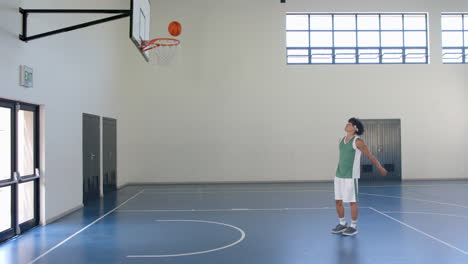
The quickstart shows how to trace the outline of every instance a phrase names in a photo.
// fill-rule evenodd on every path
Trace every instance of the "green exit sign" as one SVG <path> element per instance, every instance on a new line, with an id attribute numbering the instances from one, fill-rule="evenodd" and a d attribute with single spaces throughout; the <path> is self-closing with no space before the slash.
<path id="1" fill-rule="evenodd" d="M 20 68 L 20 85 L 25 87 L 28 88 L 32 88 L 33 86 L 33 69 L 27 66 L 23 65 L 21 65 Z"/>

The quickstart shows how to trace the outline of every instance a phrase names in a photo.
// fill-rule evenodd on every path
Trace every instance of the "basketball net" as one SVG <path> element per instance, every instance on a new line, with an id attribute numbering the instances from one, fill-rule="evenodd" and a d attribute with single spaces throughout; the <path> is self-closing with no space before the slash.
<path id="1" fill-rule="evenodd" d="M 176 54 L 180 46 L 180 40 L 169 38 L 158 38 L 144 43 L 142 49 L 145 53 L 147 50 L 150 54 L 151 58 L 150 60 L 156 64 L 163 65 L 167 65 L 172 61 Z"/>

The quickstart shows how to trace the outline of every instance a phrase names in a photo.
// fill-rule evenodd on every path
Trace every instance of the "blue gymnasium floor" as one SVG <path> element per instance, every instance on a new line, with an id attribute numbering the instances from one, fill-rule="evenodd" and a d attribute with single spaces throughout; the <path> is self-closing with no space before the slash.
<path id="1" fill-rule="evenodd" d="M 353 238 L 330 234 L 330 229 L 337 224 L 332 183 L 249 184 L 177 185 L 154 185 L 128 186 L 48 226 L 35 228 L 23 235 L 0 244 L 0 263 L 51 263 L 70 264 L 127 263 L 144 264 L 149 263 L 182 264 L 192 263 L 215 264 L 244 263 L 261 264 L 344 263 L 348 264 L 447 263 L 468 263 L 468 181 L 420 181 L 399 183 L 381 183 L 375 186 L 360 184 L 360 216 L 358 226 L 359 234 Z M 348 221 L 350 216 L 348 207 L 345 213 Z"/>

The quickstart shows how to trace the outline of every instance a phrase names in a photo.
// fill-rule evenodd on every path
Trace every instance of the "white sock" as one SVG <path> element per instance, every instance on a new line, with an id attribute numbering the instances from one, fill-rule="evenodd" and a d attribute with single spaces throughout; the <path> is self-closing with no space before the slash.
<path id="1" fill-rule="evenodd" d="M 339 223 L 342 225 L 346 225 L 346 223 L 345 218 L 339 218 Z"/>
<path id="2" fill-rule="evenodd" d="M 356 228 L 357 226 L 357 220 L 352 220 L 351 225 L 352 228 Z"/>

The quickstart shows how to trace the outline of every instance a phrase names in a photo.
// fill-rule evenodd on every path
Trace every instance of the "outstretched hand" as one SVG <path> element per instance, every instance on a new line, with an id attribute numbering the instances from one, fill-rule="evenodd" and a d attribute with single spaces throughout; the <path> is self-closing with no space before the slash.
<path id="1" fill-rule="evenodd" d="M 388 173 L 388 172 L 385 168 L 381 166 L 381 167 L 378 168 L 380 173 L 382 176 L 386 176 Z"/>

